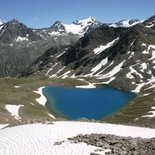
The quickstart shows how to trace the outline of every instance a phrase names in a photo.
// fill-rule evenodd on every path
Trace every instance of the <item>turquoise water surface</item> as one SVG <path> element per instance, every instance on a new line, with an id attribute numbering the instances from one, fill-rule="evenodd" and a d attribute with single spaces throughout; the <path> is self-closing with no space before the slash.
<path id="1" fill-rule="evenodd" d="M 47 103 L 47 107 L 52 111 L 54 111 L 58 114 L 62 114 L 68 118 L 69 119 L 77 119 L 83 117 L 85 117 L 89 119 L 94 119 L 98 120 L 116 111 L 126 104 L 136 96 L 136 94 L 134 93 L 122 91 L 111 87 L 106 86 L 98 88 L 90 89 L 71 88 L 67 87 L 57 86 L 48 86 L 43 89 L 43 92 L 46 97 L 48 101 Z"/>

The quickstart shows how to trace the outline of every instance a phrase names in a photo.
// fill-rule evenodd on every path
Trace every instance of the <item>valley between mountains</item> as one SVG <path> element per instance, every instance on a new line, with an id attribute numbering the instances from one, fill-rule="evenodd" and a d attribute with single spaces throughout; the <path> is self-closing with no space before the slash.
<path id="1" fill-rule="evenodd" d="M 51 120 L 65 120 L 66 118 L 62 116 L 56 116 L 44 106 L 40 104 L 39 95 L 43 95 L 41 87 L 51 85 L 62 85 L 70 87 L 80 86 L 81 87 L 99 87 L 102 85 L 108 85 L 115 88 L 136 93 L 137 97 L 135 98 L 126 105 L 114 113 L 100 120 L 102 122 L 116 123 L 129 125 L 144 126 L 155 128 L 155 122 L 154 120 L 155 114 L 155 33 L 155 15 L 143 21 L 137 20 L 123 20 L 117 23 L 101 23 L 94 16 L 83 20 L 77 20 L 70 24 L 65 24 L 57 20 L 50 28 L 33 29 L 16 20 L 12 20 L 7 22 L 1 21 L 0 26 L 0 91 L 0 123 L 7 123 L 11 125 L 39 122 L 45 122 Z M 86 118 L 81 118 L 80 120 L 86 120 Z"/>

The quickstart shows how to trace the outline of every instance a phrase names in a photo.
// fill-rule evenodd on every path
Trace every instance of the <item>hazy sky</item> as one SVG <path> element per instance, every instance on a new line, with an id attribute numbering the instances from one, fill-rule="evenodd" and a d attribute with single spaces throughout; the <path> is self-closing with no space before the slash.
<path id="1" fill-rule="evenodd" d="M 52 26 L 51 25 L 57 20 L 59 20 L 65 23 L 71 23 L 71 22 L 76 20 L 77 19 L 84 19 L 90 16 L 94 16 L 100 21 L 108 23 L 114 22 L 118 21 L 122 19 L 145 19 L 153 15 L 155 15 L 155 0 L 1 0 L 0 9 L 0 18 L 6 20 L 16 19 L 26 24 L 27 26 L 35 28 Z"/>

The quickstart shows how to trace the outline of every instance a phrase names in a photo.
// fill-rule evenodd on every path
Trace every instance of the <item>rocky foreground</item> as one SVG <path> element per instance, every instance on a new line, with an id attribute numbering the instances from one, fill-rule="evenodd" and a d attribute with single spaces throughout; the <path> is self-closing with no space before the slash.
<path id="1" fill-rule="evenodd" d="M 81 134 L 77 136 L 72 138 L 69 138 L 67 139 L 73 143 L 79 143 L 83 142 L 89 145 L 91 145 L 96 146 L 101 148 L 101 150 L 108 149 L 109 149 L 112 151 L 105 154 L 116 155 L 154 155 L 155 153 L 155 138 L 147 139 L 137 138 L 125 137 L 121 137 L 112 135 L 98 134 L 90 134 L 83 135 Z M 95 155 L 93 152 L 91 155 Z"/>

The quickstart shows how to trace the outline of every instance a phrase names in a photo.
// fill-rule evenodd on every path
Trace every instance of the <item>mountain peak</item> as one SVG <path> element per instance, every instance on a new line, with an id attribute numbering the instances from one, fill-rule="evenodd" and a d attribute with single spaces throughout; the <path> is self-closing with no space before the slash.
<path id="1" fill-rule="evenodd" d="M 95 18 L 97 17 L 89 16 L 88 18 L 81 20 L 77 20 L 74 22 L 72 23 L 77 24 L 79 24 L 84 25 L 92 23 L 99 23 L 97 19 Z"/>
<path id="2" fill-rule="evenodd" d="M 8 22 L 14 24 L 19 24 L 21 22 L 17 21 L 19 20 L 13 19 Z"/>
<path id="3" fill-rule="evenodd" d="M 52 35 L 57 35 L 70 33 L 73 34 L 77 34 L 81 36 L 82 36 L 91 29 L 93 29 L 99 27 L 102 23 L 98 21 L 97 21 L 95 17 L 90 16 L 90 17 L 87 18 L 82 20 L 77 20 L 75 21 L 70 24 L 65 24 L 60 21 L 56 21 L 50 28 L 50 30 L 53 30 L 49 33 Z"/>
<path id="4" fill-rule="evenodd" d="M 6 24 L 5 23 L 5 21 L 1 19 L 0 20 L 0 25 Z"/>
<path id="5" fill-rule="evenodd" d="M 96 17 L 90 16 L 89 17 L 83 20 L 79 20 L 79 22 L 92 22 L 97 21 Z"/>
<path id="6" fill-rule="evenodd" d="M 121 20 L 118 22 L 111 24 L 108 25 L 111 27 L 125 27 L 125 28 L 134 26 L 135 25 L 143 22 L 143 20 L 133 19 L 124 19 L 122 20 Z"/>
<path id="7" fill-rule="evenodd" d="M 60 34 L 65 32 L 65 28 L 62 22 L 61 21 L 57 21 L 49 28 L 52 30 L 52 34 Z"/>
<path id="8" fill-rule="evenodd" d="M 63 23 L 60 21 L 55 21 L 53 25 L 56 25 L 54 26 L 59 25 Z"/>

